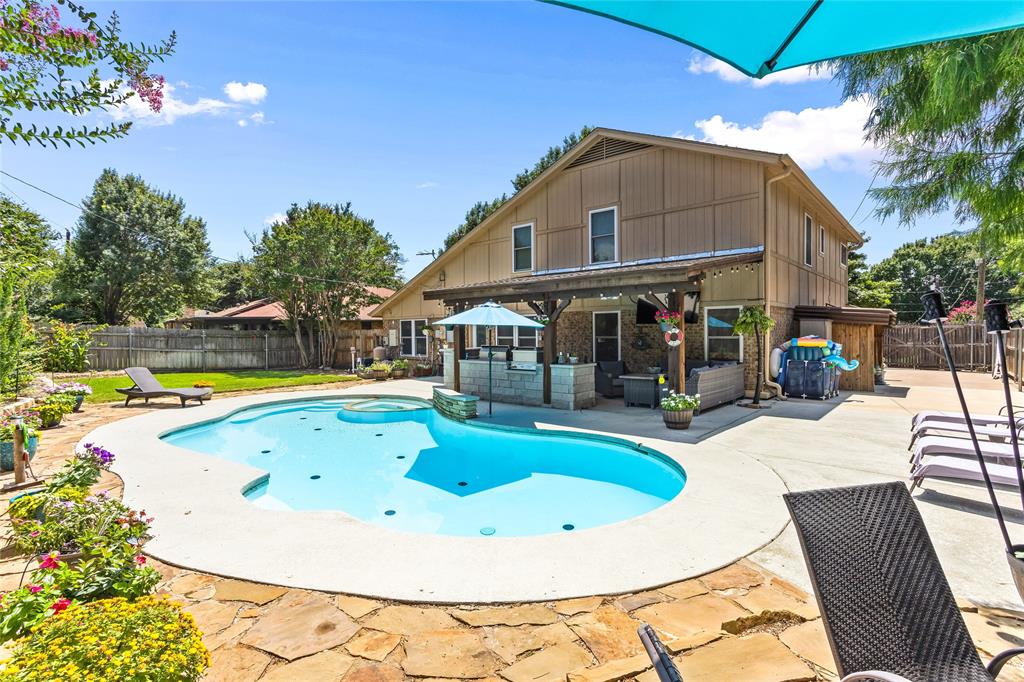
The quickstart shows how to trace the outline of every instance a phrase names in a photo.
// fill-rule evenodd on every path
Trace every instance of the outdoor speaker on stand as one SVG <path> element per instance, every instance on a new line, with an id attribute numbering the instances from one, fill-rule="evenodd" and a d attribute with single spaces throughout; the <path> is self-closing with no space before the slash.
<path id="1" fill-rule="evenodd" d="M 953 382 L 982 475 L 1004 542 L 1007 557 L 1019 592 L 1024 596 L 1022 589 L 1024 574 L 1024 563 L 1015 558 L 1015 548 L 1010 539 L 1002 512 L 988 470 L 986 461 L 980 447 L 973 423 L 963 392 L 949 345 L 945 335 L 944 322 L 948 317 L 939 291 L 933 289 L 921 297 L 923 308 L 922 323 L 935 325 L 939 339 Z M 1018 462 L 1018 476 L 1022 475 Z"/>
<path id="2" fill-rule="evenodd" d="M 1014 326 L 1020 326 L 1020 321 L 1013 322 L 1009 320 L 1008 307 L 1006 303 L 991 301 L 984 306 L 984 317 L 987 332 L 994 336 L 998 362 L 1002 368 L 1001 378 L 1006 406 L 1010 440 L 1022 506 L 1024 510 L 1024 475 L 1020 453 L 1019 436 L 1006 367 L 1005 337 Z M 1013 545 L 1008 542 L 1007 559 L 1019 594 L 1024 598 L 1024 545 L 1019 544 Z"/>

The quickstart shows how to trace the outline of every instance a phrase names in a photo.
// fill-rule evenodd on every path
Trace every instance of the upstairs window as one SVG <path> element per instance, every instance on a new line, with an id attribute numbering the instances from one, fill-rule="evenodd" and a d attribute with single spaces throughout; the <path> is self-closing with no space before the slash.
<path id="1" fill-rule="evenodd" d="M 804 230 L 803 260 L 805 265 L 810 266 L 813 264 L 813 221 L 810 215 L 805 215 Z"/>
<path id="2" fill-rule="evenodd" d="M 848 263 L 848 245 L 844 243 L 840 245 L 840 263 L 842 267 L 847 267 Z"/>
<path id="3" fill-rule="evenodd" d="M 529 271 L 533 269 L 533 223 L 513 226 L 512 230 L 513 252 L 513 271 L 518 272 Z"/>
<path id="4" fill-rule="evenodd" d="M 592 264 L 612 262 L 617 261 L 617 207 L 611 207 L 604 209 L 592 210 L 589 214 L 590 242 L 590 260 Z"/>
<path id="5" fill-rule="evenodd" d="M 826 231 L 824 225 L 819 225 L 819 254 L 824 255 L 826 251 Z"/>

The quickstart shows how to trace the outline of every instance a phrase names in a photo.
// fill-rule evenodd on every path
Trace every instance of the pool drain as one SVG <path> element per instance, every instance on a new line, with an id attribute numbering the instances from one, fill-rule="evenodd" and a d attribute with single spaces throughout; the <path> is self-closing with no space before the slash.
<path id="1" fill-rule="evenodd" d="M 383 513 L 387 516 L 392 516 L 396 514 L 396 511 L 394 510 L 387 510 Z"/>
<path id="2" fill-rule="evenodd" d="M 268 449 L 263 449 L 265 450 L 261 450 L 261 454 L 268 454 L 272 451 Z"/>
<path id="3" fill-rule="evenodd" d="M 376 433 L 375 436 L 377 437 L 381 437 L 385 434 L 381 433 Z"/>
<path id="4" fill-rule="evenodd" d="M 565 524 L 562 526 L 563 530 L 569 531 L 574 530 L 575 526 L 572 524 Z"/>
<path id="5" fill-rule="evenodd" d="M 496 530 L 492 527 L 482 527 L 479 532 L 483 535 L 488 536 L 495 534 Z"/>
<path id="6" fill-rule="evenodd" d="M 404 455 L 399 455 L 395 458 L 400 460 L 402 459 L 404 459 L 407 457 Z"/>
<path id="7" fill-rule="evenodd" d="M 459 483 L 458 481 L 458 486 L 463 487 L 467 486 L 468 484 L 468 483 L 464 481 L 460 481 Z"/>
<path id="8" fill-rule="evenodd" d="M 319 475 L 311 475 L 310 478 L 312 480 L 317 480 L 321 478 L 321 476 Z"/>
<path id="9" fill-rule="evenodd" d="M 322 427 L 318 427 L 314 428 L 314 431 L 321 431 L 322 429 Z"/>

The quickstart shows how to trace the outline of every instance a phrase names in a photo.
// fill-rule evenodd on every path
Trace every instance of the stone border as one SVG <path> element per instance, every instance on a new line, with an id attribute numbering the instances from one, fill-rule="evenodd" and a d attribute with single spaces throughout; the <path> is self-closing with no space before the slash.
<path id="1" fill-rule="evenodd" d="M 337 511 L 283 511 L 262 509 L 248 502 L 240 493 L 267 472 L 234 462 L 172 446 L 160 440 L 160 436 L 176 429 L 219 419 L 239 409 L 275 402 L 365 396 L 354 390 L 315 390 L 221 398 L 203 406 L 161 409 L 101 426 L 80 441 L 101 443 L 118 454 L 113 470 L 124 482 L 124 503 L 156 516 L 147 552 L 168 563 L 210 573 L 294 587 L 405 601 L 443 603 L 491 603 L 537 601 L 638 591 L 707 573 L 765 546 L 780 533 L 789 520 L 778 497 L 787 490 L 778 475 L 753 458 L 709 443 L 692 445 L 645 438 L 643 445 L 661 452 L 687 470 L 688 482 L 677 498 L 638 518 L 573 533 L 509 538 L 462 537 L 407 533 L 369 524 Z M 433 384 L 411 381 L 388 382 L 388 395 L 426 398 Z"/>

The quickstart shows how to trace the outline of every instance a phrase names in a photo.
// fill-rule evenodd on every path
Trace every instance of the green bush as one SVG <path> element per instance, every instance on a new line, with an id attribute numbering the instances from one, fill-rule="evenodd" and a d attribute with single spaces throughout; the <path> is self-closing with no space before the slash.
<path id="1" fill-rule="evenodd" d="M 51 321 L 51 332 L 45 346 L 44 355 L 44 367 L 46 371 L 59 372 L 83 372 L 88 365 L 87 353 L 92 343 L 92 336 L 103 327 L 79 328 L 74 325 L 58 321 Z"/>
<path id="2" fill-rule="evenodd" d="M 699 408 L 700 404 L 700 394 L 689 395 L 673 393 L 661 401 L 661 408 L 665 411 L 678 411 L 693 410 Z"/>

